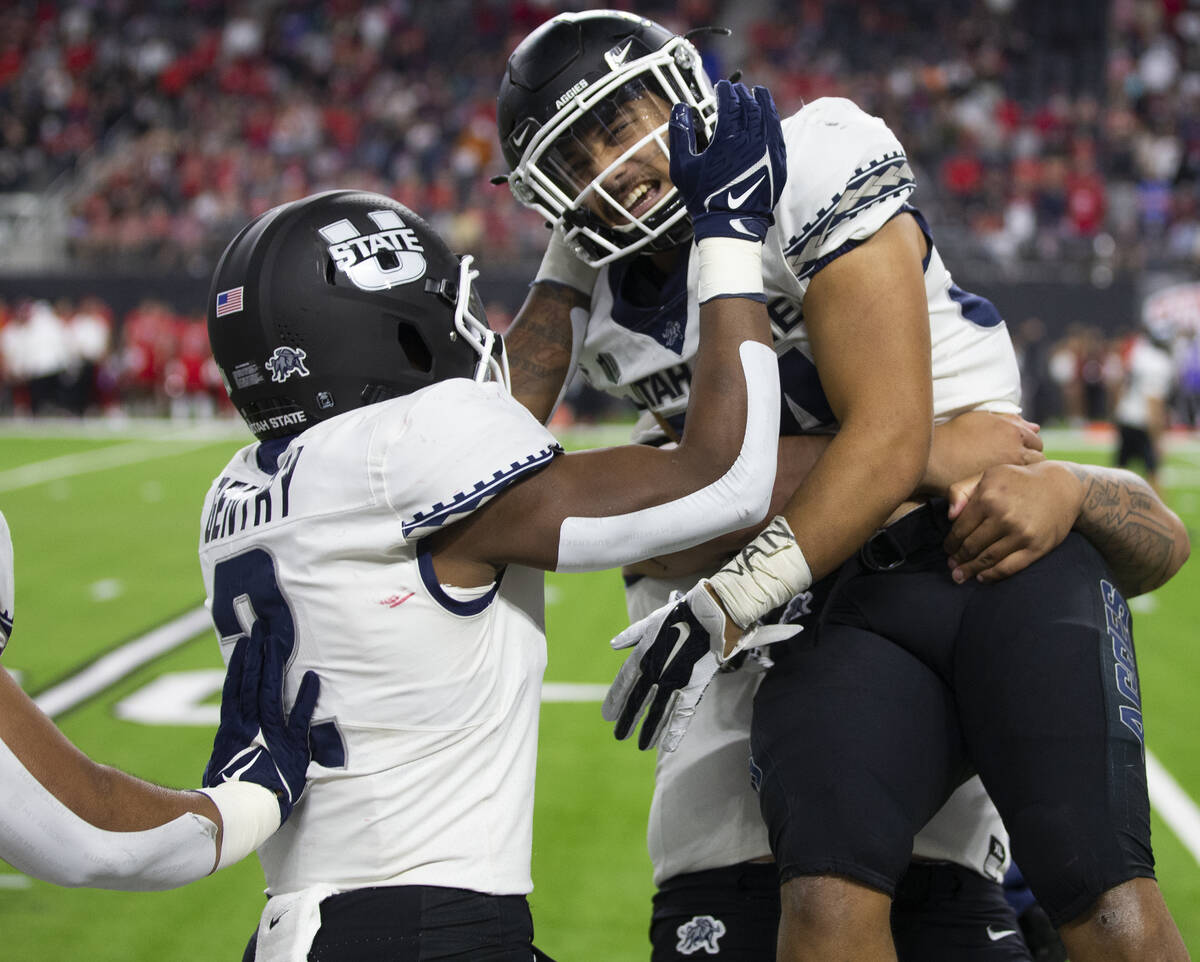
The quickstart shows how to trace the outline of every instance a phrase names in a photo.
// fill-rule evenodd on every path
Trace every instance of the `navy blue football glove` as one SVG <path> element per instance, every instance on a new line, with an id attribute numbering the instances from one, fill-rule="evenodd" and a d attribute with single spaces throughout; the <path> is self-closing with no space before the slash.
<path id="1" fill-rule="evenodd" d="M 282 641 L 267 633 L 261 620 L 256 622 L 249 638 L 238 639 L 230 660 L 222 692 L 221 713 L 212 753 L 202 779 L 202 787 L 214 787 L 228 781 L 252 782 L 275 793 L 280 809 L 281 822 L 286 821 L 303 790 L 311 754 L 309 730 L 319 691 L 318 677 L 312 670 L 304 674 L 290 717 L 285 715 L 282 702 L 286 653 Z"/>
<path id="2" fill-rule="evenodd" d="M 698 153 L 692 109 L 684 103 L 673 105 L 670 122 L 670 177 L 683 198 L 692 220 L 696 242 L 714 236 L 763 241 L 773 220 L 772 211 L 779 200 L 786 180 L 786 153 L 780 121 L 770 94 L 764 87 L 754 87 L 753 95 L 744 85 L 721 80 L 717 85 L 717 122 L 711 141 Z"/>

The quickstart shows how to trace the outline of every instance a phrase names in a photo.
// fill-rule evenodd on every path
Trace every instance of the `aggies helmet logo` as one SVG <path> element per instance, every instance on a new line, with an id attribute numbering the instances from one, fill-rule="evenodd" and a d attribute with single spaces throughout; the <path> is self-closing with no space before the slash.
<path id="1" fill-rule="evenodd" d="M 426 263 L 420 238 L 412 228 L 406 226 L 395 210 L 385 209 L 367 212 L 377 229 L 363 234 L 348 218 L 320 227 L 319 232 L 329 243 L 328 249 L 337 266 L 356 286 L 365 291 L 380 291 L 417 280 L 426 274 Z"/>
<path id="2" fill-rule="evenodd" d="M 303 363 L 307 356 L 305 351 L 299 348 L 287 346 L 278 346 L 274 351 L 272 355 L 265 363 L 266 369 L 271 372 L 271 378 L 273 382 L 284 383 L 291 375 L 296 374 L 301 377 L 307 377 L 310 373 Z"/>

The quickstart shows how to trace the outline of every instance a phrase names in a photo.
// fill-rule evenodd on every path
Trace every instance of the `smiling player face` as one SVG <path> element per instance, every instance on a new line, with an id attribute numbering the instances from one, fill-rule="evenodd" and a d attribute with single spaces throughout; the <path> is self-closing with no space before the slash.
<path id="1" fill-rule="evenodd" d="M 618 229 L 653 212 L 671 191 L 666 127 L 671 105 L 660 95 L 651 91 L 639 82 L 632 82 L 585 114 L 547 152 L 544 164 L 566 193 L 573 196 L 584 193 L 584 205 L 606 225 Z"/>

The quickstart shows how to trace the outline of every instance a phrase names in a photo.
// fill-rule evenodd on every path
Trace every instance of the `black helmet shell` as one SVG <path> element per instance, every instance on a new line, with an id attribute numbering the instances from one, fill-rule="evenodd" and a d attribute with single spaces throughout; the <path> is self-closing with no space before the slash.
<path id="1" fill-rule="evenodd" d="M 312 424 L 363 405 L 412 392 L 446 378 L 476 376 L 481 362 L 479 347 L 455 328 L 457 298 L 472 294 L 460 289 L 460 261 L 426 222 L 408 208 L 380 194 L 343 190 L 318 194 L 268 210 L 245 227 L 226 248 L 216 268 L 208 300 L 208 329 L 212 351 L 233 403 L 260 441 L 296 434 Z M 475 294 L 473 315 L 484 317 Z"/>

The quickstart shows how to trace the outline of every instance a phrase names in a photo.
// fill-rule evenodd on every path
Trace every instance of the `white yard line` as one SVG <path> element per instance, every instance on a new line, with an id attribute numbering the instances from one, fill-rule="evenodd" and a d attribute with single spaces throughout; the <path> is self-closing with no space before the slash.
<path id="1" fill-rule="evenodd" d="M 590 702 L 599 703 L 603 700 L 609 688 L 608 684 L 569 683 L 561 682 L 543 682 L 541 697 L 542 703 L 575 703 Z"/>
<path id="2" fill-rule="evenodd" d="M 0 438 L 53 438 L 67 440 L 112 440 L 116 441 L 149 440 L 163 441 L 244 439 L 247 444 L 250 440 L 249 432 L 239 417 L 229 417 L 195 421 L 158 418 L 73 419 L 69 418 L 0 418 Z"/>
<path id="3" fill-rule="evenodd" d="M 28 464 L 0 472 L 0 492 L 6 492 L 79 475 L 175 455 L 204 447 L 208 442 L 173 443 L 168 446 L 153 442 L 130 442 L 93 451 L 70 454 Z"/>
<path id="4" fill-rule="evenodd" d="M 199 607 L 107 653 L 75 675 L 42 692 L 34 698 L 39 708 L 52 718 L 69 710 L 118 682 L 148 662 L 170 651 L 206 631 L 211 631 L 212 625 L 208 611 L 203 607 Z"/>
<path id="5" fill-rule="evenodd" d="M 1200 810 L 1195 802 L 1175 780 L 1154 755 L 1147 750 L 1146 759 L 1149 793 L 1153 810 L 1160 815 L 1196 861 L 1200 864 Z"/>

